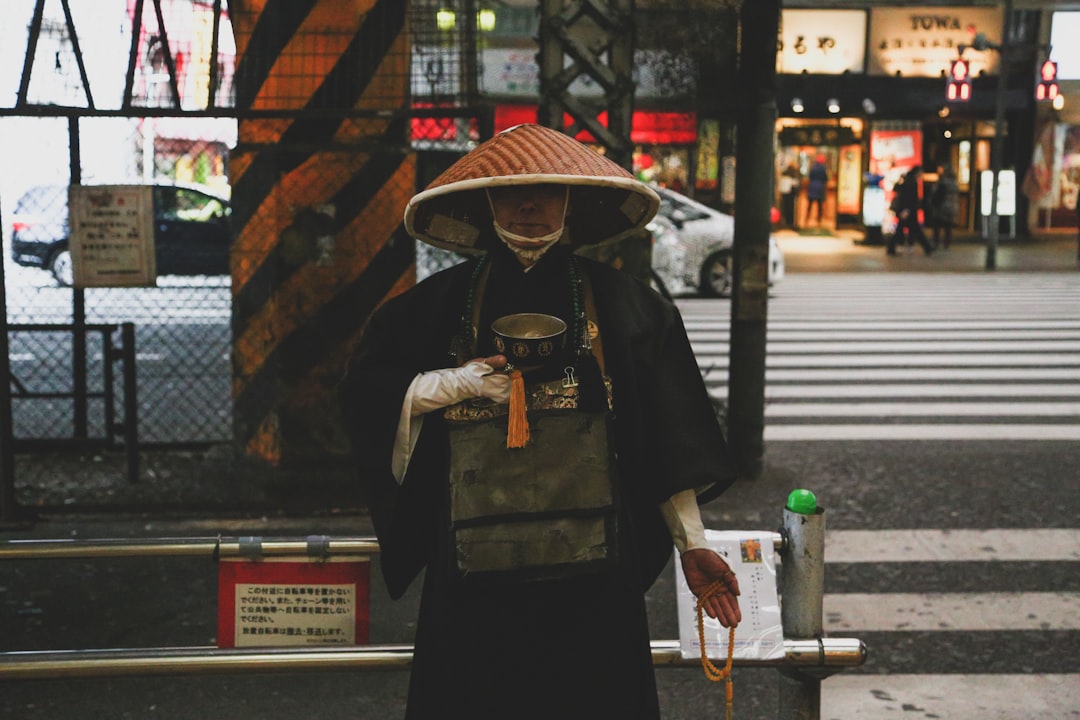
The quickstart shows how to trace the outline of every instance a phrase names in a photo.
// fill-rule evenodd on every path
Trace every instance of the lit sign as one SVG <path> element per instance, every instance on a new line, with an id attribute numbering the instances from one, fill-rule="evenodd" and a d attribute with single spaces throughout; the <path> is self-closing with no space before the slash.
<path id="1" fill-rule="evenodd" d="M 785 9 L 782 13 L 782 27 L 778 41 L 777 72 L 791 74 L 802 73 L 839 74 L 845 71 L 860 73 L 864 72 L 866 24 L 866 13 L 861 10 L 821 10 Z"/>
<path id="2" fill-rule="evenodd" d="M 1076 43 L 1076 38 L 1080 36 L 1080 12 L 1054 12 L 1052 22 L 1050 41 L 1054 56 L 1058 63 L 1058 72 L 1057 79 L 1062 80 L 1080 80 L 1080 43 Z"/>
<path id="3" fill-rule="evenodd" d="M 997 216 L 1006 217 L 1015 215 L 1016 209 L 1016 189 L 1015 170 L 1002 170 L 998 172 L 997 195 Z M 985 170 L 980 173 L 980 203 L 981 215 L 986 216 L 991 215 L 993 171 Z"/>
<path id="4" fill-rule="evenodd" d="M 970 48 L 976 33 L 983 33 L 991 44 L 999 44 L 1003 18 L 1002 9 L 993 7 L 931 7 L 871 8 L 871 27 L 867 73 L 874 75 L 900 75 L 908 77 L 947 77 L 953 62 L 957 57 L 960 45 L 966 45 L 964 59 L 968 61 L 971 77 L 982 73 L 994 74 L 998 71 L 999 53 L 993 50 L 977 51 Z"/>

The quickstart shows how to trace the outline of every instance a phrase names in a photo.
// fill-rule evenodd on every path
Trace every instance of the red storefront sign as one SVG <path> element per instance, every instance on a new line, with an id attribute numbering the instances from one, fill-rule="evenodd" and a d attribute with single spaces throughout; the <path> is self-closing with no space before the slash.
<path id="1" fill-rule="evenodd" d="M 632 116 L 631 141 L 637 145 L 688 145 L 697 141 L 697 124 L 696 113 L 635 111 Z M 412 119 L 412 136 L 414 141 L 451 141 L 457 139 L 458 125 L 454 118 L 421 117 Z M 537 122 L 538 106 L 529 104 L 503 104 L 495 107 L 494 130 L 498 132 L 517 125 Z M 575 137 L 582 142 L 596 142 L 595 137 L 583 130 Z M 604 112 L 598 116 L 599 121 L 606 125 L 608 113 Z M 567 115 L 564 121 L 569 125 L 573 120 Z M 470 131 L 475 130 L 475 122 L 470 122 Z"/>
<path id="2" fill-rule="evenodd" d="M 666 145 L 693 144 L 697 139 L 697 124 L 696 113 L 657 112 L 651 111 L 634 111 L 632 115 L 631 142 L 637 145 Z M 534 105 L 520 104 L 495 106 L 495 132 L 520 124 L 537 122 L 538 107 Z M 596 142 L 595 138 L 586 131 L 581 131 L 574 137 L 583 142 Z M 598 114 L 598 120 L 606 126 L 607 120 L 607 111 Z M 563 121 L 568 125 L 573 121 L 568 114 Z"/>

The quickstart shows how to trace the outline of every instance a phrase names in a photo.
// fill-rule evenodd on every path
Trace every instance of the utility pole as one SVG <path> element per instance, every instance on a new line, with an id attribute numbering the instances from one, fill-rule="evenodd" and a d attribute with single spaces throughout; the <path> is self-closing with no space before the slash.
<path id="1" fill-rule="evenodd" d="M 734 254 L 727 426 L 729 445 L 743 477 L 754 478 L 760 476 L 764 451 L 764 404 L 768 286 L 768 241 L 771 230 L 770 214 L 774 168 L 774 139 L 777 114 L 775 69 L 781 0 L 756 0 L 742 5 L 739 62 L 740 107 L 737 119 Z"/>
<path id="2" fill-rule="evenodd" d="M 991 187 L 990 210 L 986 243 L 985 270 L 995 270 L 1000 228 L 1000 221 L 998 209 L 998 193 L 999 177 L 1002 165 L 1005 96 L 1008 86 L 1009 54 L 1012 17 L 1012 0 L 1005 0 L 1001 45 L 995 45 L 977 37 L 974 47 L 980 50 L 988 48 L 999 51 L 999 62 L 1000 66 L 995 101 L 995 134 L 992 142 L 991 163 Z"/>

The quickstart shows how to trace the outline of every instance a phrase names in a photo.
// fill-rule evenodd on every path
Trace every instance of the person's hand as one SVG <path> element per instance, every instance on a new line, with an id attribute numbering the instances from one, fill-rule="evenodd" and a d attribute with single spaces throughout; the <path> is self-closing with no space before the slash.
<path id="1" fill-rule="evenodd" d="M 486 364 L 496 371 L 505 369 L 508 363 L 508 360 L 505 355 L 499 354 L 493 356 L 471 359 L 468 363 L 477 362 Z"/>
<path id="2" fill-rule="evenodd" d="M 415 377 L 407 393 L 407 401 L 413 416 L 437 410 L 471 398 L 486 398 L 498 403 L 509 403 L 511 380 L 508 374 L 501 371 L 506 367 L 507 359 L 503 354 L 484 358 L 476 358 L 457 368 L 446 368 L 423 373 Z"/>
<path id="3" fill-rule="evenodd" d="M 509 402 L 510 390 L 510 379 L 508 373 L 502 372 L 507 366 L 508 362 L 506 356 L 500 354 L 483 358 L 477 358 L 465 364 L 466 368 L 475 362 L 492 369 L 481 377 L 478 392 L 480 397 L 486 398 L 495 402 L 504 404 Z"/>
<path id="4" fill-rule="evenodd" d="M 709 597 L 703 604 L 703 608 L 708 615 L 717 620 L 725 627 L 735 627 L 742 619 L 737 597 L 740 593 L 737 578 L 724 559 L 716 552 L 707 548 L 688 549 L 680 555 L 685 578 L 691 590 L 698 599 L 712 583 L 718 581 L 722 587 L 721 591 Z"/>

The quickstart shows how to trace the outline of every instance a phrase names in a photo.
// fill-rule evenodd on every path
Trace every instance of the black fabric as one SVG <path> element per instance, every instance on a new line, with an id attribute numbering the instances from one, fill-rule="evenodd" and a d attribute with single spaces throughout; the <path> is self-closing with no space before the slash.
<path id="1" fill-rule="evenodd" d="M 735 472 L 677 309 L 639 281 L 608 266 L 579 258 L 594 291 L 607 373 L 612 378 L 619 491 L 623 499 L 619 525 L 619 566 L 608 574 L 555 581 L 495 585 L 454 577 L 449 569 L 446 426 L 437 412 L 427 415 L 405 479 L 399 488 L 390 471 L 393 442 L 405 392 L 416 373 L 456 365 L 450 349 L 470 293 L 475 260 L 438 273 L 383 306 L 371 319 L 341 388 L 342 404 L 381 548 L 381 567 L 391 595 L 398 598 L 426 567 L 407 718 L 450 717 L 658 717 L 643 595 L 670 558 L 672 542 L 657 506 L 678 491 L 712 485 L 719 492 L 735 481 Z M 477 356 L 495 354 L 487 329 L 496 316 L 517 312 L 542 312 L 563 318 L 571 328 L 575 304 L 569 283 L 569 251 L 557 246 L 525 273 L 510 252 L 496 247 L 482 303 Z"/>

